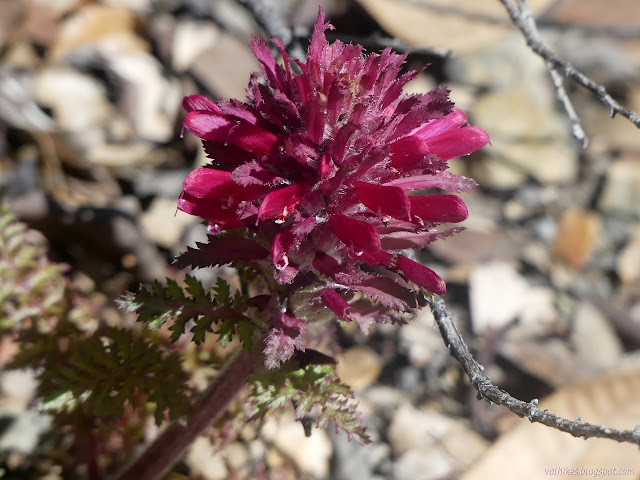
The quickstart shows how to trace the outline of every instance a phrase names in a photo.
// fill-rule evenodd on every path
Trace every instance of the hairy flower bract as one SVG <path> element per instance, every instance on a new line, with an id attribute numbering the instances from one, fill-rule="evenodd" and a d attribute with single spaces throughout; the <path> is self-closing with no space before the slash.
<path id="1" fill-rule="evenodd" d="M 403 95 L 403 86 L 420 72 L 400 72 L 407 57 L 386 49 L 379 54 L 364 55 L 361 45 L 328 44 L 324 31 L 332 28 L 321 10 L 312 37 L 306 63 L 290 57 L 279 39 L 272 40 L 284 60 L 279 65 L 268 46 L 258 38 L 252 38 L 251 47 L 262 66 L 262 75 L 253 74 L 248 85 L 246 102 L 235 100 L 213 102 L 198 94 L 184 98 L 184 126 L 200 138 L 212 163 L 187 175 L 179 202 L 179 209 L 207 220 L 211 234 L 244 226 L 270 250 L 263 260 L 272 264 L 277 282 L 283 286 L 308 277 L 319 285 L 317 298 L 341 320 L 370 318 L 378 305 L 403 312 L 415 307 L 415 286 L 444 295 L 446 283 L 432 270 L 399 253 L 406 249 L 419 249 L 457 229 L 438 231 L 434 228 L 443 223 L 459 223 L 468 217 L 467 207 L 458 196 L 446 193 L 416 194 L 411 192 L 437 189 L 456 193 L 476 187 L 473 180 L 447 172 L 447 160 L 474 152 L 488 142 L 488 135 L 480 128 L 468 125 L 465 113 L 453 107 L 447 88 L 439 87 L 423 95 Z M 355 291 L 375 302 L 364 307 Z"/>

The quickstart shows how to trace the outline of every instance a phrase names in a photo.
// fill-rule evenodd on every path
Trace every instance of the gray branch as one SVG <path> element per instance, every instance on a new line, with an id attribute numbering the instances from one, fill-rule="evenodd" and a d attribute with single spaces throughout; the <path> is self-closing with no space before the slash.
<path id="1" fill-rule="evenodd" d="M 557 94 L 559 100 L 565 109 L 572 124 L 574 136 L 584 143 L 586 139 L 578 117 L 565 92 L 561 78 L 556 74 L 561 73 L 593 93 L 601 102 L 608 106 L 612 119 L 617 113 L 623 116 L 640 129 L 640 117 L 634 112 L 620 105 L 608 92 L 604 86 L 597 83 L 576 69 L 568 62 L 549 49 L 540 39 L 534 19 L 530 10 L 527 6 L 525 0 L 516 0 L 516 4 L 511 0 L 500 0 L 514 25 L 521 31 L 530 49 L 539 56 L 544 59 L 551 74 Z"/>
<path id="2" fill-rule="evenodd" d="M 492 384 L 491 380 L 483 374 L 484 368 L 472 356 L 453 320 L 452 315 L 448 310 L 443 299 L 436 296 L 430 305 L 443 339 L 451 354 L 460 364 L 476 390 L 479 399 L 483 398 L 490 402 L 504 406 L 521 417 L 526 417 L 533 423 L 539 423 L 568 433 L 575 437 L 588 438 L 595 437 L 612 439 L 617 441 L 640 445 L 640 427 L 633 430 L 618 430 L 607 427 L 583 422 L 579 420 L 569 420 L 537 408 L 538 400 L 534 399 L 528 403 L 514 398 L 507 392 Z"/>

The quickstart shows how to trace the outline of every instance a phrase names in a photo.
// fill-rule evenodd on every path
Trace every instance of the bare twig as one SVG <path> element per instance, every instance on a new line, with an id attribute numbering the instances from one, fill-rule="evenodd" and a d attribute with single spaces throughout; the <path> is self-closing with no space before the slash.
<path id="1" fill-rule="evenodd" d="M 564 88 L 564 82 L 556 67 L 548 60 L 545 63 L 555 88 L 557 99 L 563 107 L 571 123 L 573 136 L 581 143 L 583 148 L 586 148 L 588 144 L 588 139 L 581 125 L 581 121 L 572 104 Z M 527 38 L 531 38 L 537 42 L 541 42 L 536 22 L 531 11 L 527 6 L 524 0 L 516 0 L 520 12 L 520 16 L 524 30 L 522 30 Z"/>
<path id="2" fill-rule="evenodd" d="M 570 78 L 591 92 L 603 103 L 609 107 L 612 119 L 616 114 L 621 114 L 640 129 L 640 117 L 634 112 L 620 105 L 608 92 L 604 86 L 597 83 L 576 69 L 568 62 L 549 49 L 539 38 L 533 17 L 524 0 L 516 0 L 516 4 L 511 0 L 500 0 L 506 9 L 511 20 L 522 33 L 530 49 L 546 61 L 548 68 L 555 70 Z M 581 139 L 575 134 L 582 130 L 579 120 L 567 98 L 563 88 L 558 89 L 558 83 L 562 88 L 562 82 L 555 78 L 552 73 L 552 79 L 558 93 L 559 100 L 563 105 L 572 123 L 575 138 Z"/>
<path id="3" fill-rule="evenodd" d="M 640 429 L 633 430 L 618 430 L 603 426 L 586 423 L 579 420 L 572 421 L 537 408 L 538 400 L 535 399 L 528 403 L 515 398 L 505 391 L 492 384 L 491 380 L 483 375 L 484 368 L 474 359 L 465 343 L 454 322 L 451 314 L 448 310 L 444 301 L 441 297 L 435 297 L 430 306 L 444 341 L 451 354 L 461 365 L 478 394 L 478 398 L 483 398 L 491 402 L 504 406 L 521 417 L 527 417 L 533 423 L 539 423 L 568 433 L 575 437 L 589 438 L 594 437 L 613 439 L 617 441 L 640 445 Z"/>

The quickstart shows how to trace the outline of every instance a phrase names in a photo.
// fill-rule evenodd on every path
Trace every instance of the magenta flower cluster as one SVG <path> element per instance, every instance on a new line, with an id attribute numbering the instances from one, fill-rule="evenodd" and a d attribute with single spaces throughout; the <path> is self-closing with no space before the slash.
<path id="1" fill-rule="evenodd" d="M 399 311 L 407 307 L 406 293 L 418 286 L 442 296 L 447 288 L 437 273 L 398 252 L 407 249 L 419 249 L 452 231 L 437 232 L 434 227 L 442 223 L 459 223 L 468 217 L 467 207 L 458 196 L 447 194 L 414 194 L 410 192 L 434 189 L 457 192 L 473 189 L 474 181 L 447 172 L 447 160 L 474 152 L 489 141 L 486 131 L 468 124 L 465 114 L 452 106 L 447 88 L 439 87 L 423 95 L 402 95 L 402 88 L 419 72 L 400 73 L 407 56 L 392 53 L 391 49 L 365 56 L 360 45 L 328 44 L 324 32 L 332 28 L 321 11 L 314 29 L 306 63 L 289 57 L 280 40 L 272 40 L 284 59 L 280 66 L 266 44 L 256 37 L 250 45 L 262 66 L 262 78 L 254 73 L 248 86 L 248 102 L 234 100 L 213 102 L 197 94 L 184 99 L 184 126 L 201 139 L 212 164 L 189 173 L 178 205 L 181 210 L 207 220 L 212 233 L 244 226 L 252 231 L 270 247 L 269 256 L 278 284 L 288 284 L 301 275 L 311 275 L 327 287 L 321 290 L 321 301 L 342 321 L 365 313 L 353 311 L 348 292 L 360 292 Z"/>

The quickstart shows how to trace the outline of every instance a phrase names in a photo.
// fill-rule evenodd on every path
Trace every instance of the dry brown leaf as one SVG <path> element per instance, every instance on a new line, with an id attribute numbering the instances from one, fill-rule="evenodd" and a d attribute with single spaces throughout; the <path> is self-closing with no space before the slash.
<path id="1" fill-rule="evenodd" d="M 599 230 L 600 223 L 599 218 L 595 213 L 588 212 L 576 207 L 567 210 L 563 215 L 560 221 L 558 231 L 554 240 L 552 248 L 553 254 L 565 261 L 573 267 L 578 269 L 582 268 L 589 258 L 592 252 Z"/>
<path id="2" fill-rule="evenodd" d="M 563 23 L 596 26 L 611 26 L 622 27 L 627 26 L 636 27 L 640 21 L 640 3 L 636 0 L 609 0 L 605 2 L 601 0 L 565 0 L 555 4 L 551 10 L 551 17 L 555 20 Z"/>
<path id="3" fill-rule="evenodd" d="M 515 28 L 509 24 L 504 7 L 496 0 L 426 0 L 358 0 L 381 25 L 391 34 L 412 45 L 420 47 L 435 47 L 441 49 L 451 49 L 458 53 L 466 53 L 478 50 L 494 42 Z M 542 13 L 554 0 L 529 0 L 527 3 L 534 14 Z M 426 5 L 415 5 L 420 2 Z"/>
<path id="4" fill-rule="evenodd" d="M 619 478 L 640 479 L 640 453 L 637 446 L 618 443 L 612 440 L 595 438 L 584 440 L 539 424 L 532 424 L 523 419 L 519 426 L 499 438 L 480 461 L 463 476 L 463 480 L 505 479 L 534 480 L 550 476 L 549 470 L 557 468 L 586 469 L 592 469 L 590 474 L 586 472 L 582 475 L 571 475 L 553 474 L 554 479 L 595 478 L 593 469 L 634 469 L 632 474 L 614 477 Z M 633 429 L 640 419 L 640 366 L 636 366 L 619 370 L 571 385 L 558 391 L 541 402 L 539 407 L 566 418 L 573 419 L 580 417 L 583 421 L 621 429 Z M 599 478 L 614 478 L 605 474 Z"/>

